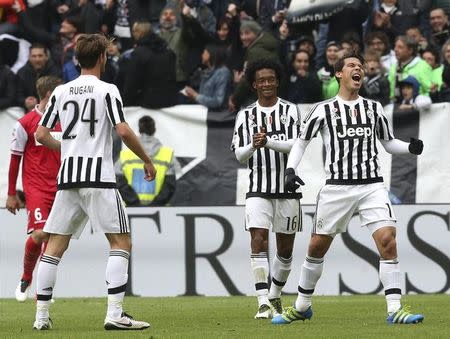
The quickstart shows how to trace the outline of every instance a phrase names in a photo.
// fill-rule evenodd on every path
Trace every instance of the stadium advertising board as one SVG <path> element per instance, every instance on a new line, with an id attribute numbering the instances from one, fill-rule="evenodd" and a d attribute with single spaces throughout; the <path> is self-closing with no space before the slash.
<path id="1" fill-rule="evenodd" d="M 253 295 L 253 291 L 249 260 L 249 234 L 243 229 L 244 208 L 240 206 L 227 207 L 190 207 L 128 208 L 133 235 L 133 247 L 130 271 L 129 292 L 136 295 L 151 296 L 204 295 L 208 296 L 227 295 Z M 399 223 L 397 232 L 399 256 L 402 272 L 402 290 L 407 293 L 450 293 L 450 205 L 401 205 L 393 206 Z M 358 217 L 353 217 L 348 233 L 336 237 L 331 249 L 326 257 L 324 273 L 316 288 L 317 295 L 362 294 L 373 294 L 383 292 L 378 276 L 378 258 L 375 247 L 367 230 L 360 227 Z M 80 239 L 72 242 L 61 263 L 54 297 L 105 296 L 104 274 L 108 252 L 106 239 L 100 234 L 91 234 L 89 224 Z M 26 215 L 23 210 L 15 217 L 2 208 L 0 217 L 3 222 L 0 244 L 0 297 L 12 298 L 21 271 Z M 304 259 L 315 206 L 303 207 L 304 217 L 303 232 L 298 234 L 295 246 L 293 268 L 285 289 L 286 293 L 296 293 L 300 265 Z M 274 246 L 270 246 L 273 255 Z"/>

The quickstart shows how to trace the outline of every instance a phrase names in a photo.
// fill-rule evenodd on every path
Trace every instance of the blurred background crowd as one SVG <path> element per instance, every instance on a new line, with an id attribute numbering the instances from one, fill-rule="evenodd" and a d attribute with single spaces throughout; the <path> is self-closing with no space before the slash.
<path id="1" fill-rule="evenodd" d="M 102 80 L 116 84 L 121 92 L 125 105 L 158 108 L 182 104 L 202 104 L 212 111 L 226 111 L 233 112 L 255 100 L 255 95 L 243 76 L 246 64 L 260 58 L 271 58 L 282 64 L 285 75 L 280 85 L 280 96 L 295 103 L 312 103 L 337 95 L 338 85 L 334 77 L 333 66 L 340 54 L 351 49 L 359 50 L 366 58 L 366 75 L 361 95 L 380 101 L 383 105 L 394 103 L 399 110 L 422 109 L 434 102 L 450 102 L 450 50 L 449 27 L 450 0 L 360 0 L 348 1 L 339 12 L 322 21 L 287 19 L 288 0 L 39 0 L 0 0 L 0 110 L 12 106 L 21 106 L 28 112 L 37 104 L 38 98 L 35 87 L 36 80 L 43 75 L 57 75 L 67 82 L 79 76 L 79 68 L 74 55 L 74 46 L 79 34 L 101 32 L 114 39 L 108 51 L 108 60 Z"/>

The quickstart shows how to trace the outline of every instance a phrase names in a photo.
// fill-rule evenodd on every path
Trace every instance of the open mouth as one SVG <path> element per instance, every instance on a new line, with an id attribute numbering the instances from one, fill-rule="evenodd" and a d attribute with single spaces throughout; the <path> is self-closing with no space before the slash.
<path id="1" fill-rule="evenodd" d="M 352 80 L 353 80 L 358 83 L 361 81 L 361 75 L 356 73 L 357 74 L 353 74 L 352 76 Z"/>

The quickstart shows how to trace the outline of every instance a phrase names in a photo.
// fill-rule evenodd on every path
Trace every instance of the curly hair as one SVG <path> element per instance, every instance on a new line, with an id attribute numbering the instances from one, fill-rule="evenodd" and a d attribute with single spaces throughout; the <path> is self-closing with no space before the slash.
<path id="1" fill-rule="evenodd" d="M 248 64 L 245 71 L 245 77 L 248 83 L 251 85 L 255 82 L 256 72 L 262 69 L 271 69 L 275 72 L 277 80 L 280 81 L 280 80 L 282 76 L 282 69 L 281 65 L 277 62 L 271 59 L 261 59 L 254 62 Z"/>

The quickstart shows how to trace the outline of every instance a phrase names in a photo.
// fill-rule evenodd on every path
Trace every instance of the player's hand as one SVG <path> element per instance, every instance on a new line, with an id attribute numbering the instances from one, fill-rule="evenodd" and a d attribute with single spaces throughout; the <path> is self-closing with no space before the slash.
<path id="1" fill-rule="evenodd" d="M 8 195 L 8 197 L 6 203 L 6 209 L 10 212 L 15 215 L 17 210 L 18 212 L 20 209 L 20 202 L 17 197 L 16 195 Z"/>
<path id="2" fill-rule="evenodd" d="M 304 183 L 300 178 L 300 177 L 295 174 L 295 170 L 292 168 L 287 168 L 285 172 L 285 190 L 289 192 L 295 192 L 298 187 L 299 189 L 300 185 L 304 185 Z"/>
<path id="3" fill-rule="evenodd" d="M 410 143 L 408 148 L 410 153 L 417 155 L 419 155 L 422 153 L 424 145 L 422 140 L 413 138 L 410 138 Z"/>
<path id="4" fill-rule="evenodd" d="M 144 179 L 147 181 L 151 181 L 155 179 L 156 174 L 156 170 L 152 162 L 148 162 L 150 163 L 144 163 L 144 174 L 145 172 Z"/>
<path id="5" fill-rule="evenodd" d="M 265 127 L 261 127 L 259 133 L 255 133 L 253 136 L 253 148 L 260 148 L 264 147 L 267 142 L 266 130 Z"/>

